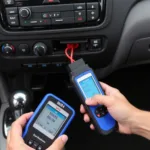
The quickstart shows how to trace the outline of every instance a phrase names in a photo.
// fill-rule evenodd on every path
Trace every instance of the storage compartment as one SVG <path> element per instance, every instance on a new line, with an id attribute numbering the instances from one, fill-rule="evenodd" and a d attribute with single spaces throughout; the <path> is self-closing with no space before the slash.
<path id="1" fill-rule="evenodd" d="M 144 39 L 140 39 L 135 42 L 133 46 L 129 55 L 127 63 L 132 63 L 145 61 L 150 60 L 150 38 L 142 38 Z"/>

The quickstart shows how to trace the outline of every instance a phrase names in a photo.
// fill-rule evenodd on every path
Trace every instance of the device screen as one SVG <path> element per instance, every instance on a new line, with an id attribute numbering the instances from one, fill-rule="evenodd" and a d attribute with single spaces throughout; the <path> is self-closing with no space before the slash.
<path id="1" fill-rule="evenodd" d="M 44 108 L 39 116 L 33 125 L 34 129 L 35 128 L 42 133 L 48 137 L 53 140 L 65 122 L 69 115 L 68 113 L 54 103 L 50 101 L 49 100 L 48 104 L 46 104 L 45 108 Z"/>
<path id="2" fill-rule="evenodd" d="M 86 98 L 90 98 L 94 96 L 95 95 L 100 94 L 100 92 L 94 79 L 91 73 L 89 73 L 83 76 L 77 80 L 81 89 L 84 94 L 84 95 Z"/>

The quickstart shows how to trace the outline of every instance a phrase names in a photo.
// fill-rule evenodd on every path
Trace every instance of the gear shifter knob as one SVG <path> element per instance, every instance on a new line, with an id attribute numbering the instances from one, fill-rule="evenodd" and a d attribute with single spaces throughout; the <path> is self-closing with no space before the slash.
<path id="1" fill-rule="evenodd" d="M 25 109 L 26 109 L 31 98 L 30 97 L 29 92 L 23 91 L 16 91 L 13 93 L 12 94 L 10 98 L 10 106 L 13 112 L 15 120 L 19 118 L 25 111 Z"/>

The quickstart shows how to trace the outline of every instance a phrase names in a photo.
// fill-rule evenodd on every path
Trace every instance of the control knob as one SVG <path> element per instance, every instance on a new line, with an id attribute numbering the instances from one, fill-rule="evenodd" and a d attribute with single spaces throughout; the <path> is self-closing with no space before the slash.
<path id="1" fill-rule="evenodd" d="M 47 50 L 47 46 L 43 43 L 39 42 L 40 43 L 36 43 L 33 48 L 34 54 L 37 56 L 44 56 L 46 54 Z"/>
<path id="2" fill-rule="evenodd" d="M 10 54 L 15 53 L 15 47 L 13 45 L 9 44 L 4 44 L 2 47 L 2 53 L 7 54 L 7 55 Z"/>
<path id="3" fill-rule="evenodd" d="M 22 18 L 29 18 L 31 16 L 31 12 L 30 8 L 26 7 L 24 7 L 20 9 L 19 13 Z"/>

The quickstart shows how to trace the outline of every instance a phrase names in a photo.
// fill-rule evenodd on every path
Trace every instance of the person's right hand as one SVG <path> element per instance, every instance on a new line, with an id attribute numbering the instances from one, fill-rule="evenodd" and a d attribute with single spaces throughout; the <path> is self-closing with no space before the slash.
<path id="1" fill-rule="evenodd" d="M 119 90 L 109 86 L 110 85 L 104 84 L 106 83 L 101 83 L 101 85 L 106 95 L 105 96 L 99 95 L 97 95 L 90 99 L 86 100 L 86 104 L 90 106 L 102 105 L 106 106 L 109 112 L 113 118 L 117 121 L 119 126 L 119 130 L 121 133 L 130 134 L 132 133 L 132 120 L 133 120 L 135 115 L 137 111 L 139 111 L 138 109 L 131 105 L 125 97 L 121 94 Z M 85 109 L 82 104 L 79 111 L 84 114 L 84 121 L 88 123 L 89 121 L 90 123 L 90 118 Z M 91 123 L 90 127 L 93 131 L 95 128 Z"/>

